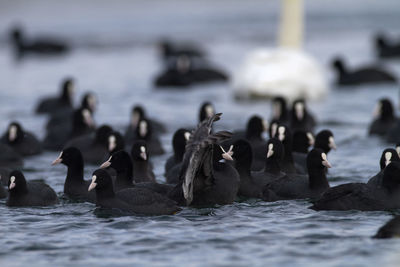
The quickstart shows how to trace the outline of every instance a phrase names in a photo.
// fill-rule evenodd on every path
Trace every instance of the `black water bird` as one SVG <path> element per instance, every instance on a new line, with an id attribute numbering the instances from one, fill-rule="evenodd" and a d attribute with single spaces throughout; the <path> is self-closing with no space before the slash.
<path id="1" fill-rule="evenodd" d="M 320 197 L 325 191 L 329 189 L 329 183 L 326 177 L 326 168 L 330 168 L 331 166 L 327 159 L 326 154 L 320 149 L 315 149 L 315 148 L 309 152 L 307 158 L 307 163 L 308 175 L 289 175 L 275 180 L 271 182 L 264 188 L 263 195 L 263 199 L 266 201 L 273 201 L 285 199 L 301 199 L 310 198 L 315 199 Z"/>
<path id="2" fill-rule="evenodd" d="M 87 134 L 73 139 L 68 142 L 64 147 L 74 147 L 78 148 L 81 152 L 85 163 L 91 164 L 98 165 L 105 161 L 109 156 L 109 137 L 114 130 L 108 125 L 102 125 L 97 128 L 95 133 Z"/>
<path id="3" fill-rule="evenodd" d="M 157 120 L 152 118 L 148 118 L 144 107 L 140 105 L 135 105 L 132 109 L 130 117 L 130 122 L 127 127 L 125 133 L 124 138 L 128 141 L 128 145 L 132 143 L 135 137 L 136 128 L 138 127 L 139 123 L 142 119 L 147 119 L 147 120 L 151 125 L 151 127 L 156 135 L 160 135 L 161 134 L 166 133 L 167 130 L 165 125 L 161 122 Z"/>
<path id="4" fill-rule="evenodd" d="M 324 193 L 319 200 L 317 200 L 311 208 L 315 210 L 359 210 L 364 211 L 400 209 L 400 199 L 399 195 L 400 191 L 400 162 L 390 162 L 385 168 L 383 172 L 382 186 L 378 187 L 360 183 L 350 183 L 337 186 L 331 188 Z"/>
<path id="5" fill-rule="evenodd" d="M 397 83 L 397 78 L 393 74 L 387 71 L 383 68 L 379 66 L 371 66 L 361 67 L 355 70 L 348 70 L 343 60 L 337 57 L 332 64 L 337 73 L 337 77 L 336 82 L 339 85 L 358 85 L 365 84 L 388 83 Z"/>
<path id="6" fill-rule="evenodd" d="M 313 132 L 316 125 L 316 121 L 314 117 L 308 110 L 305 101 L 301 99 L 298 99 L 293 102 L 292 108 L 290 112 L 290 127 L 293 132 L 297 130 L 302 130 L 308 132 Z"/>
<path id="7" fill-rule="evenodd" d="M 286 126 L 282 125 L 279 125 L 275 137 L 280 141 L 281 141 L 284 147 L 285 152 L 284 153 L 284 159 L 283 159 L 281 167 L 282 167 L 282 171 L 286 173 L 287 174 L 295 174 L 296 170 L 292 153 L 292 133 L 290 129 Z"/>
<path id="8" fill-rule="evenodd" d="M 326 130 L 322 130 L 316 135 L 314 144 L 314 148 L 318 148 L 322 149 L 327 155 L 332 149 L 334 150 L 338 149 L 337 148 L 334 137 L 333 133 L 329 130 L 325 129 Z"/>
<path id="9" fill-rule="evenodd" d="M 290 119 L 288 110 L 287 103 L 286 99 L 283 97 L 274 97 L 272 101 L 272 114 L 271 121 L 277 121 L 277 123 L 284 124 L 285 124 L 289 123 L 289 119 Z"/>
<path id="10" fill-rule="evenodd" d="M 108 143 L 108 149 L 109 155 L 112 155 L 117 152 L 125 149 L 125 140 L 121 134 L 117 131 L 113 131 L 108 135 L 107 139 Z"/>
<path id="11" fill-rule="evenodd" d="M 165 151 L 162 146 L 158 136 L 154 135 L 153 132 L 151 125 L 147 119 L 143 119 L 141 120 L 140 120 L 137 127 L 135 131 L 135 136 L 133 140 L 131 140 L 133 144 L 133 142 L 138 140 L 142 140 L 146 142 L 147 144 L 148 151 L 151 156 L 156 155 L 161 155 L 165 153 Z"/>
<path id="12" fill-rule="evenodd" d="M 396 58 L 400 57 L 400 41 L 396 42 L 392 40 L 388 40 L 388 39 L 383 33 L 379 33 L 375 38 L 375 47 L 377 54 L 380 58 Z"/>
<path id="13" fill-rule="evenodd" d="M 74 79 L 67 77 L 62 82 L 61 91 L 59 96 L 51 97 L 44 98 L 40 100 L 35 109 L 36 113 L 49 114 L 68 112 L 73 110 L 74 83 Z"/>
<path id="14" fill-rule="evenodd" d="M 131 150 L 131 154 L 133 166 L 133 174 L 134 180 L 136 183 L 145 182 L 156 182 L 155 175 L 152 170 L 152 168 L 150 164 L 149 163 L 149 155 L 146 142 L 142 140 L 137 140 L 133 145 Z"/>
<path id="15" fill-rule="evenodd" d="M 400 237 L 400 216 L 398 215 L 397 215 L 387 222 L 381 227 L 379 228 L 377 232 L 373 237 L 374 238 L 384 239 L 389 238 L 396 238 Z"/>
<path id="16" fill-rule="evenodd" d="M 221 162 L 222 159 L 232 161 L 232 150 L 226 151 L 218 144 L 232 136 L 232 133 L 225 131 L 221 131 L 211 134 L 212 124 L 220 119 L 221 113 L 217 113 L 211 118 L 200 123 L 191 136 L 186 147 L 181 174 L 182 183 L 176 185 L 182 189 L 185 205 L 202 206 L 230 204 L 235 200 L 239 187 L 240 178 L 236 170 L 232 165 L 225 162 Z"/>
<path id="17" fill-rule="evenodd" d="M 74 147 L 68 147 L 63 150 L 58 157 L 52 163 L 53 166 L 61 163 L 67 167 L 67 174 L 65 179 L 63 193 L 68 197 L 75 200 L 92 202 L 93 204 L 95 201 L 95 197 L 94 192 L 90 193 L 87 189 L 90 184 L 90 181 L 84 181 L 84 163 L 82 155 L 80 150 Z"/>
<path id="18" fill-rule="evenodd" d="M 392 162 L 399 162 L 400 158 L 396 150 L 391 148 L 387 148 L 382 152 L 379 163 L 380 167 L 380 171 L 374 176 L 368 180 L 367 184 L 370 185 L 378 187 L 382 186 L 384 171 L 387 165 L 388 165 Z"/>
<path id="19" fill-rule="evenodd" d="M 8 127 L 7 130 L 1 139 L 1 142 L 5 143 L 14 149 L 18 153 L 22 156 L 29 156 L 36 155 L 42 153 L 42 144 L 33 133 L 25 130 L 23 128 L 18 122 L 11 122 Z"/>
<path id="20" fill-rule="evenodd" d="M 65 41 L 57 40 L 53 38 L 43 38 L 29 39 L 25 37 L 23 31 L 20 27 L 16 27 L 11 30 L 10 36 L 12 44 L 14 45 L 15 52 L 18 57 L 24 56 L 26 54 L 49 55 L 57 55 L 64 54 L 70 50 L 70 47 Z"/>
<path id="21" fill-rule="evenodd" d="M 144 215 L 171 215 L 175 214 L 181 210 L 174 201 L 171 200 L 166 197 L 145 188 L 128 188 L 115 192 L 114 189 L 112 180 L 108 172 L 102 169 L 98 169 L 93 174 L 91 183 L 88 189 L 90 191 L 95 189 L 96 195 L 96 205 L 108 209 L 117 209 L 126 212 Z"/>
<path id="22" fill-rule="evenodd" d="M 223 82 L 228 80 L 228 76 L 223 71 L 216 68 L 212 66 L 206 61 L 202 61 L 196 65 L 194 60 L 186 55 L 180 55 L 172 60 L 172 63 L 168 64 L 165 69 L 156 77 L 154 81 L 154 85 L 159 88 L 170 87 L 187 87 L 191 85 L 201 84 L 215 82 Z"/>
<path id="23" fill-rule="evenodd" d="M 183 158 L 185 151 L 186 144 L 189 139 L 191 134 L 190 131 L 182 128 L 180 128 L 174 133 L 172 141 L 173 153 L 167 160 L 165 166 L 165 172 L 166 182 L 172 184 L 177 184 L 179 181 L 179 175 L 182 164 Z"/>
<path id="24" fill-rule="evenodd" d="M 184 55 L 192 57 L 204 57 L 205 53 L 202 49 L 195 45 L 191 44 L 179 44 L 169 41 L 171 40 L 164 39 L 159 43 L 159 47 L 160 53 L 164 60 L 166 60 L 172 57 L 176 57 Z"/>
<path id="25" fill-rule="evenodd" d="M 244 138 L 249 142 L 252 147 L 253 155 L 252 165 L 251 169 L 254 171 L 260 171 L 264 166 L 266 158 L 265 147 L 267 143 L 262 134 L 268 130 L 267 122 L 260 117 L 255 115 L 248 120 L 245 132 Z"/>
<path id="26" fill-rule="evenodd" d="M 273 181 L 280 178 L 281 178 L 287 175 L 282 170 L 282 163 L 284 159 L 284 154 L 285 152 L 283 144 L 276 138 L 270 138 L 264 148 L 267 155 L 265 160 L 263 169 L 260 171 L 252 173 L 253 179 L 261 188 Z"/>
<path id="27" fill-rule="evenodd" d="M 393 126 L 395 124 L 396 120 L 394 113 L 394 109 L 392 103 L 390 100 L 391 99 L 383 98 L 378 101 L 378 103 L 374 113 L 374 119 L 370 125 L 369 128 L 369 134 L 372 135 L 377 135 L 382 136 L 386 135 Z"/>
<path id="28" fill-rule="evenodd" d="M 77 137 L 94 132 L 96 126 L 92 114 L 89 109 L 85 108 L 81 108 L 74 111 L 72 115 L 72 124 L 64 125 L 60 127 L 56 127 L 52 129 L 47 131 L 46 136 L 43 142 L 44 149 L 55 151 L 53 150 L 61 150 L 65 145 L 69 141 Z"/>
<path id="29" fill-rule="evenodd" d="M 35 181 L 36 182 L 27 182 L 22 172 L 18 171 L 12 171 L 9 178 L 8 187 L 9 193 L 6 205 L 15 207 L 18 206 L 47 206 L 54 205 L 58 203 L 58 198 L 54 190 L 48 185 L 44 183 Z"/>

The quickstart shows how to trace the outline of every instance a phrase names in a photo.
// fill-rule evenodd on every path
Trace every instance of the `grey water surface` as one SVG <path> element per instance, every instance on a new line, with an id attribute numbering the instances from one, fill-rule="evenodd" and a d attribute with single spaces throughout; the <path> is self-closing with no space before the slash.
<path id="1" fill-rule="evenodd" d="M 278 22 L 279 1 L 231 1 L 225 0 L 187 1 L 171 0 L 143 1 L 52 1 L 48 0 L 30 1 L 0 1 L 0 131 L 4 130 L 11 120 L 20 120 L 25 127 L 43 137 L 46 117 L 33 115 L 34 105 L 41 96 L 58 92 L 59 81 L 68 74 L 78 81 L 76 101 L 87 90 L 95 92 L 100 102 L 95 118 L 98 125 L 107 122 L 122 131 L 128 122 L 131 105 L 142 102 L 150 116 L 167 123 L 168 133 L 160 137 L 168 155 L 152 158 L 158 181 L 163 182 L 164 162 L 171 152 L 171 136 L 178 127 L 196 124 L 199 105 L 206 100 L 211 100 L 224 117 L 215 126 L 221 129 L 233 130 L 244 127 L 247 119 L 255 113 L 269 119 L 271 107 L 268 102 L 234 102 L 229 84 L 197 86 L 189 90 L 157 90 L 152 87 L 152 80 L 160 70 L 161 63 L 156 50 L 156 42 L 164 36 L 176 40 L 199 42 L 207 51 L 210 60 L 231 74 L 237 70 L 247 52 L 259 47 L 274 47 Z M 216 208 L 201 209 L 185 208 L 178 215 L 149 217 L 135 216 L 109 217 L 97 212 L 94 205 L 86 203 L 73 203 L 63 200 L 57 206 L 44 208 L 7 208 L 4 200 L 0 202 L 0 266 L 130 266 L 134 265 L 169 266 L 378 266 L 395 266 L 399 263 L 400 240 L 375 240 L 370 237 L 395 213 L 385 212 L 318 212 L 308 209 L 310 203 L 305 200 L 268 203 L 252 200 Z M 393 37 L 400 37 L 400 0 L 371 1 L 344 1 L 305 0 L 307 17 L 305 50 L 317 58 L 326 70 L 330 82 L 334 77 L 328 62 L 334 55 L 343 55 L 351 66 L 376 62 L 372 40 L 374 32 L 385 31 Z M 328 154 L 332 167 L 328 176 L 331 185 L 352 182 L 364 182 L 379 171 L 379 158 L 382 150 L 391 145 L 366 134 L 376 101 L 383 96 L 390 97 L 398 107 L 399 86 L 365 86 L 349 89 L 337 88 L 332 84 L 330 93 L 323 101 L 308 104 L 319 121 L 318 130 L 329 127 L 334 134 L 339 149 Z M 47 58 L 29 57 L 17 62 L 7 41 L 7 30 L 16 23 L 24 25 L 29 36 L 41 34 L 56 35 L 70 42 L 74 49 L 67 56 Z M 43 179 L 61 195 L 66 172 L 65 166 L 49 166 L 59 153 L 47 153 L 27 159 L 24 168 L 27 179 Z M 400 61 L 392 61 L 382 63 L 400 78 Z M 85 172 L 87 179 L 97 166 L 86 166 Z"/>

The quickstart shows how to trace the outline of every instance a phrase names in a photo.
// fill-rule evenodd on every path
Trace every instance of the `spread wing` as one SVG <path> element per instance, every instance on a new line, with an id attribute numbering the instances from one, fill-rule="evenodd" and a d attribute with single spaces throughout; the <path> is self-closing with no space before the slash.
<path id="1" fill-rule="evenodd" d="M 212 145 L 228 139 L 232 136 L 232 133 L 225 131 L 220 131 L 216 133 L 211 133 L 212 126 L 214 122 L 219 120 L 222 113 L 218 113 L 212 117 L 200 123 L 192 133 L 190 138 L 186 146 L 186 151 L 184 155 L 183 164 L 180 175 L 180 179 L 183 181 L 182 186 L 184 197 L 189 206 L 193 199 L 193 192 L 194 192 L 212 184 L 213 180 L 212 169 L 213 171 L 212 160 Z"/>

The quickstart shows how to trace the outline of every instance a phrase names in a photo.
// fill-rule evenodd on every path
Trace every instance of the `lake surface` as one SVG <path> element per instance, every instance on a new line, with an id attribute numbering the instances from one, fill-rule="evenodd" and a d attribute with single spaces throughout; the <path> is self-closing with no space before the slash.
<path id="1" fill-rule="evenodd" d="M 176 0 L 142 1 L 70 1 L 63 3 L 42 0 L 38 1 L 1 1 L 0 7 L 0 131 L 4 130 L 11 120 L 19 120 L 28 129 L 43 137 L 46 118 L 34 115 L 32 111 L 41 96 L 58 92 L 59 81 L 67 75 L 72 75 L 78 81 L 76 102 L 88 90 L 95 92 L 101 102 L 95 117 L 98 125 L 107 122 L 122 131 L 128 122 L 131 105 L 138 103 L 144 104 L 149 114 L 168 124 L 168 133 L 160 137 L 168 154 L 152 158 L 158 181 L 163 182 L 164 162 L 171 152 L 171 136 L 178 127 L 196 124 L 199 105 L 206 100 L 211 100 L 223 115 L 216 128 L 231 130 L 243 127 L 250 116 L 257 113 L 269 119 L 271 107 L 268 102 L 242 103 L 234 102 L 229 84 L 198 86 L 186 91 L 159 91 L 152 88 L 152 79 L 160 70 L 161 65 L 156 51 L 156 42 L 163 37 L 179 40 L 198 42 L 208 51 L 210 60 L 231 74 L 237 70 L 247 51 L 264 46 L 274 46 L 278 20 L 279 1 L 180 1 Z M 2 200 L 0 204 L 0 266 L 88 266 L 177 265 L 200 266 L 397 266 L 399 261 L 400 240 L 375 240 L 370 237 L 394 214 L 387 212 L 316 212 L 307 208 L 311 204 L 305 200 L 268 203 L 252 200 L 216 208 L 202 209 L 184 208 L 182 212 L 174 216 L 145 217 L 137 216 L 111 217 L 98 213 L 93 204 L 62 201 L 58 206 L 43 208 L 7 208 Z M 399 86 L 358 87 L 350 90 L 332 87 L 329 95 L 322 101 L 308 104 L 319 121 L 318 129 L 330 128 L 334 134 L 339 149 L 328 154 L 332 167 L 327 178 L 332 185 L 350 182 L 365 182 L 379 170 L 379 158 L 382 150 L 390 145 L 376 138 L 367 136 L 367 130 L 376 101 L 383 96 L 390 97 L 397 106 L 399 102 Z M 343 55 L 351 66 L 374 62 L 372 39 L 373 33 L 382 30 L 400 38 L 400 2 L 396 0 L 378 1 L 329 1 L 309 0 L 306 7 L 307 27 L 305 49 L 320 60 L 326 69 L 329 80 L 334 80 L 328 61 L 336 55 Z M 25 25 L 27 33 L 32 36 L 40 33 L 59 36 L 69 41 L 75 49 L 66 57 L 45 59 L 32 57 L 16 62 L 7 43 L 7 30 L 16 22 Z M 59 154 L 47 152 L 41 156 L 26 159 L 24 168 L 27 179 L 43 179 L 61 195 L 66 172 L 65 166 L 50 167 L 51 163 Z M 389 61 L 383 63 L 400 77 L 400 61 Z M 86 166 L 85 172 L 88 179 L 97 166 Z"/>

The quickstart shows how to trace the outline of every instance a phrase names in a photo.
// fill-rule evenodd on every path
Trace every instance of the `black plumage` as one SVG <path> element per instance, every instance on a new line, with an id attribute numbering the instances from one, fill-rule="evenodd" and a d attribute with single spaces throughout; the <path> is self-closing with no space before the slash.
<path id="1" fill-rule="evenodd" d="M 380 210 L 388 210 L 398 208 L 400 207 L 400 199 L 399 195 L 400 189 L 400 162 L 392 162 L 384 169 L 382 181 L 382 186 L 378 187 L 360 183 L 353 183 L 345 184 L 333 187 L 326 191 L 314 204 L 311 208 L 315 210 L 359 210 L 363 211 Z"/>
<path id="2" fill-rule="evenodd" d="M 397 41 L 397 44 L 396 42 L 392 40 L 388 40 L 388 39 L 382 32 L 375 37 L 375 47 L 377 54 L 380 58 L 396 58 L 400 57 L 400 41 Z"/>
<path id="3" fill-rule="evenodd" d="M 290 127 L 293 132 L 299 130 L 300 130 L 313 133 L 314 129 L 316 125 L 316 121 L 314 117 L 309 111 L 307 108 L 305 101 L 302 99 L 298 99 L 293 102 L 291 111 L 290 112 Z"/>
<path id="4" fill-rule="evenodd" d="M 14 49 L 17 56 L 21 57 L 27 54 L 46 55 L 57 55 L 64 54 L 70 50 L 70 47 L 65 41 L 57 40 L 53 38 L 45 38 L 27 39 L 24 35 L 22 29 L 18 27 L 14 27 L 11 32 L 11 41 L 14 46 Z"/>
<path id="5" fill-rule="evenodd" d="M 370 135 L 376 135 L 383 136 L 387 134 L 393 126 L 396 121 L 396 119 L 394 113 L 394 109 L 392 103 L 390 100 L 391 99 L 383 98 L 378 101 L 374 116 L 374 120 L 372 122 L 369 127 L 369 131 L 368 131 Z"/>
<path id="6" fill-rule="evenodd" d="M 48 185 L 44 183 L 35 181 L 36 182 L 27 182 L 22 172 L 18 171 L 11 171 L 8 184 L 9 192 L 8 198 L 6 204 L 8 206 L 47 206 L 54 205 L 58 203 L 58 198 L 56 194 L 52 188 Z"/>
<path id="7" fill-rule="evenodd" d="M 53 161 L 52 165 L 55 165 L 61 163 L 67 167 L 67 175 L 64 183 L 64 187 L 63 191 L 66 196 L 73 200 L 86 201 L 94 203 L 95 201 L 95 196 L 93 192 L 88 192 L 88 187 L 91 181 L 84 181 L 84 163 L 83 158 L 81 153 L 78 148 L 72 147 L 68 147 L 62 151 L 57 159 Z"/>
<path id="8" fill-rule="evenodd" d="M 137 140 L 133 145 L 131 150 L 131 154 L 133 166 L 133 174 L 134 180 L 136 183 L 147 182 L 156 182 L 155 177 L 155 175 L 152 170 L 151 166 L 149 163 L 149 155 L 146 142 L 142 140 Z"/>
<path id="9" fill-rule="evenodd" d="M 284 159 L 283 159 L 281 167 L 283 172 L 287 174 L 295 174 L 296 170 L 292 153 L 292 133 L 290 129 L 286 126 L 282 125 L 279 125 L 276 133 L 274 138 L 278 138 L 279 141 L 281 141 L 284 147 Z"/>
<path id="10" fill-rule="evenodd" d="M 347 69 L 343 60 L 338 58 L 333 61 L 333 66 L 337 73 L 337 77 L 336 82 L 339 85 L 357 85 L 375 83 L 397 83 L 397 78 L 393 74 L 387 71 L 383 68 L 379 66 L 370 66 L 362 67 L 356 70 L 349 70 Z"/>
<path id="11" fill-rule="evenodd" d="M 380 171 L 374 176 L 368 180 L 367 184 L 373 186 L 380 187 L 382 186 L 384 170 L 389 163 L 394 162 L 399 162 L 400 158 L 396 150 L 391 148 L 387 148 L 382 152 L 379 163 L 380 167 Z"/>
<path id="12" fill-rule="evenodd" d="M 220 162 L 221 158 L 232 160 L 231 155 L 231 151 L 224 151 L 218 143 L 231 137 L 232 133 L 225 131 L 220 131 L 216 133 L 211 133 L 212 126 L 214 122 L 220 119 L 221 113 L 218 113 L 209 119 L 201 122 L 191 136 L 186 147 L 181 174 L 182 176 L 182 187 L 184 199 L 187 205 L 202 206 L 230 204 L 235 200 L 239 186 L 239 175 L 233 166 L 224 162 Z M 179 192 L 176 193 L 179 197 Z"/>
<path id="13" fill-rule="evenodd" d="M 263 193 L 263 199 L 267 201 L 274 201 L 284 199 L 298 199 L 311 198 L 315 199 L 321 196 L 325 191 L 329 189 L 329 184 L 326 176 L 325 169 L 330 166 L 330 165 L 326 158 L 326 154 L 320 149 L 313 149 L 308 153 L 307 160 L 308 175 L 290 175 L 274 180 L 265 187 Z"/>
<path id="14" fill-rule="evenodd" d="M 49 114 L 60 114 L 65 112 L 69 112 L 73 110 L 73 106 L 74 84 L 74 80 L 71 78 L 65 78 L 62 82 L 61 91 L 59 96 L 52 97 L 48 97 L 40 100 L 35 109 L 36 113 Z"/>
<path id="15" fill-rule="evenodd" d="M 17 122 L 11 122 L 8 127 L 7 130 L 1 138 L 1 142 L 5 143 L 14 149 L 18 153 L 22 156 L 29 156 L 36 155 L 42 153 L 42 145 L 41 143 L 34 134 L 28 131 L 24 130 L 22 126 Z"/>
<path id="16" fill-rule="evenodd" d="M 107 125 L 103 125 L 97 128 L 95 133 L 87 134 L 73 139 L 68 142 L 64 147 L 74 147 L 78 148 L 81 152 L 85 163 L 96 165 L 103 163 L 109 156 L 108 145 L 108 137 L 113 131 L 111 127 Z"/>
<path id="17" fill-rule="evenodd" d="M 103 208 L 116 209 L 132 213 L 146 215 L 173 215 L 181 210 L 176 204 L 175 202 L 157 193 L 144 188 L 129 188 L 114 192 L 112 180 L 109 174 L 105 170 L 99 169 L 93 173 L 92 181 L 89 187 L 89 191 L 95 189 L 96 195 L 96 205 L 97 205 Z"/>
<path id="18" fill-rule="evenodd" d="M 183 157 L 185 152 L 185 148 L 186 144 L 189 139 L 190 135 L 190 131 L 182 128 L 177 130 L 174 134 L 172 141 L 173 152 L 174 154 L 169 157 L 166 162 L 165 167 L 165 172 L 166 182 L 172 184 L 177 184 L 179 181 L 179 174 L 182 164 Z"/>

